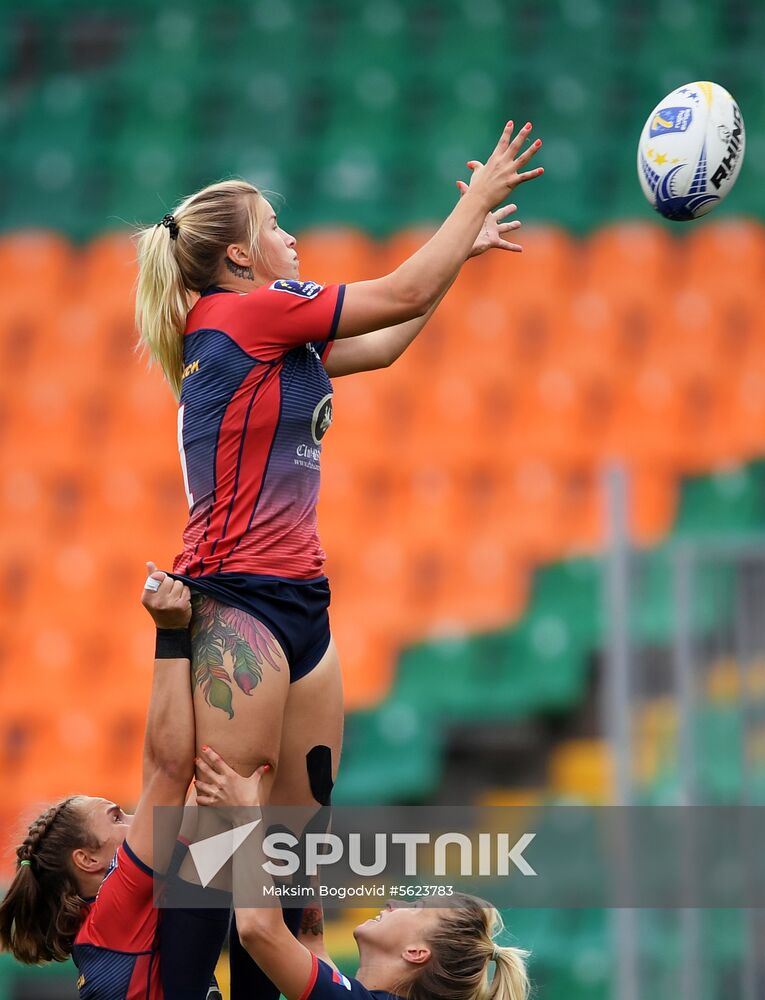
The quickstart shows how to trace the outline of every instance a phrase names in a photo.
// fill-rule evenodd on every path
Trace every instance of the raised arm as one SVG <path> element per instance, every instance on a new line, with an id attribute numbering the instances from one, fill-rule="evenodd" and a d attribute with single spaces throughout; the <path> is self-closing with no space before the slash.
<path id="1" fill-rule="evenodd" d="M 141 861 L 154 870 L 164 870 L 174 845 L 171 837 L 166 857 L 154 858 L 153 811 L 155 806 L 182 806 L 193 774 L 194 742 L 194 720 L 190 676 L 190 637 L 188 628 L 191 616 L 190 592 L 186 586 L 157 570 L 153 563 L 148 563 L 150 575 L 141 601 L 154 621 L 157 631 L 152 689 L 144 745 L 143 789 L 127 838 L 128 845 Z"/>
<path id="2" fill-rule="evenodd" d="M 386 368 L 395 362 L 413 342 L 429 321 L 451 286 L 451 282 L 424 316 L 390 327 L 374 331 L 357 337 L 347 338 L 335 344 L 325 364 L 328 375 L 332 378 Z M 517 206 L 513 204 L 488 214 L 467 258 L 476 257 L 493 248 L 514 252 L 522 252 L 522 247 L 518 244 L 510 242 L 504 237 L 521 226 L 521 221 L 505 222 L 506 218 L 517 210 Z M 460 181 L 458 185 L 462 196 L 467 192 L 468 186 Z"/>
<path id="3" fill-rule="evenodd" d="M 543 168 L 522 172 L 541 144 L 539 139 L 523 152 L 522 148 L 532 129 L 529 123 L 512 139 L 513 123 L 509 121 L 485 166 L 475 161 L 469 188 L 439 229 L 427 243 L 390 274 L 375 280 L 348 284 L 337 331 L 337 338 L 355 337 L 425 316 L 448 288 L 468 256 L 489 212 L 518 185 L 541 174 Z"/>

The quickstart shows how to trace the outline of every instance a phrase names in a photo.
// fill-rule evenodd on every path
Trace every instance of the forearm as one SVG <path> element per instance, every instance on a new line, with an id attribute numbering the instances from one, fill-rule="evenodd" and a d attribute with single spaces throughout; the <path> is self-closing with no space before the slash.
<path id="1" fill-rule="evenodd" d="M 424 315 L 397 325 L 374 331 L 359 337 L 343 339 L 334 345 L 325 366 L 329 377 L 334 378 L 388 367 L 401 356 L 416 338 L 431 318 L 453 283 L 454 278 Z"/>
<path id="2" fill-rule="evenodd" d="M 172 630 L 178 635 L 170 641 L 179 647 L 176 652 L 173 648 L 156 651 L 162 656 L 155 658 L 151 698 L 148 713 L 144 745 L 144 778 L 159 770 L 177 780 L 189 783 L 193 774 L 194 742 L 194 718 L 190 679 L 190 658 L 179 653 L 187 651 L 183 647 L 185 640 L 181 630 Z M 178 654 L 167 656 L 166 652 Z"/>
<path id="3" fill-rule="evenodd" d="M 458 276 L 456 271 L 451 279 L 428 310 L 423 316 L 369 335 L 372 336 L 380 335 L 380 351 L 382 358 L 382 364 L 377 367 L 387 367 L 400 357 L 416 338 L 431 318 Z"/>
<path id="4" fill-rule="evenodd" d="M 288 1000 L 302 996 L 308 983 L 312 966 L 311 952 L 288 929 L 283 918 L 282 909 L 277 900 L 271 900 L 271 905 L 266 905 L 263 895 L 264 889 L 273 887 L 273 879 L 262 867 L 263 855 L 262 848 L 263 832 L 260 825 L 241 848 L 233 853 L 234 908 L 238 933 L 243 946 L 271 981 Z"/>
<path id="5" fill-rule="evenodd" d="M 434 307 L 450 286 L 470 253 L 490 208 L 481 197 L 469 191 L 460 200 L 440 228 L 424 246 L 399 266 L 390 277 L 403 297 L 423 300 L 423 316 Z"/>

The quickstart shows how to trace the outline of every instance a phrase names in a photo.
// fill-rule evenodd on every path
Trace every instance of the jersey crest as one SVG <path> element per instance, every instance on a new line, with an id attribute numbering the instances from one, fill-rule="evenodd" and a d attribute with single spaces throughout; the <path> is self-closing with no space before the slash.
<path id="1" fill-rule="evenodd" d="M 281 279 L 276 281 L 270 286 L 270 290 L 284 292 L 308 299 L 314 299 L 324 287 L 312 281 L 302 281 L 290 279 Z"/>

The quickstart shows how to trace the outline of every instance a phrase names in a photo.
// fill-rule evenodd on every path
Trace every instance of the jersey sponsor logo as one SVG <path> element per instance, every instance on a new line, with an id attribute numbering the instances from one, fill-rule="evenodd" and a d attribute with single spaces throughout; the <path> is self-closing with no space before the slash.
<path id="1" fill-rule="evenodd" d="M 352 988 L 349 979 L 337 970 L 333 970 L 332 977 L 332 982 L 338 985 L 342 985 L 346 990 L 351 991 Z"/>
<path id="2" fill-rule="evenodd" d="M 182 373 L 182 381 L 186 379 L 189 376 L 199 371 L 200 367 L 200 362 L 198 358 L 185 366 Z"/>
<path id="3" fill-rule="evenodd" d="M 78 978 L 76 986 L 79 991 L 84 987 L 86 982 L 85 975 L 83 974 Z"/>
<path id="4" fill-rule="evenodd" d="M 331 425 L 333 417 L 333 405 L 332 394 L 330 393 L 323 398 L 317 405 L 313 413 L 311 428 L 312 436 L 315 443 L 319 444 Z"/>
<path id="5" fill-rule="evenodd" d="M 271 290 L 283 292 L 307 299 L 312 299 L 316 297 L 322 289 L 324 287 L 312 281 L 302 281 L 291 279 L 281 279 L 274 282 L 270 287 Z"/>

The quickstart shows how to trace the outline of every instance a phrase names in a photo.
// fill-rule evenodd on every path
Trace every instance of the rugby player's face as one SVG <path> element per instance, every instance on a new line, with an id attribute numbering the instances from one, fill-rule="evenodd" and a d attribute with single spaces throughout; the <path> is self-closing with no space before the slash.
<path id="1" fill-rule="evenodd" d="M 427 941 L 430 932 L 435 926 L 440 918 L 440 909 L 431 907 L 398 905 L 389 901 L 379 915 L 369 920 L 355 929 L 354 934 L 361 952 L 368 946 L 391 957 L 403 957 L 411 961 L 416 961 L 412 956 L 419 955 L 418 964 L 429 957 L 430 951 Z"/>
<path id="2" fill-rule="evenodd" d="M 260 231 L 260 245 L 266 271 L 265 277 L 267 281 L 282 279 L 293 279 L 298 277 L 299 271 L 299 262 L 296 250 L 296 238 L 280 227 L 275 213 L 269 204 L 267 219 Z"/>
<path id="3" fill-rule="evenodd" d="M 85 807 L 88 818 L 88 827 L 91 833 L 101 846 L 94 854 L 97 854 L 107 867 L 113 856 L 126 837 L 133 817 L 122 810 L 119 805 L 103 798 L 85 798 Z"/>

